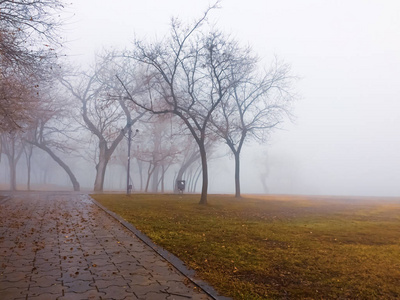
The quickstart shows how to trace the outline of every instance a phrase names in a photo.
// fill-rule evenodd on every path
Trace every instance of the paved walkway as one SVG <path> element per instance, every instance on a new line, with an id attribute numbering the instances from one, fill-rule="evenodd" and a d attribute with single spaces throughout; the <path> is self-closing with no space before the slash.
<path id="1" fill-rule="evenodd" d="M 0 201 L 0 299 L 57 299 L 61 300 L 72 299 L 205 299 L 211 299 L 172 266 L 141 241 L 132 233 L 94 204 L 87 195 L 68 193 L 19 193 Z"/>

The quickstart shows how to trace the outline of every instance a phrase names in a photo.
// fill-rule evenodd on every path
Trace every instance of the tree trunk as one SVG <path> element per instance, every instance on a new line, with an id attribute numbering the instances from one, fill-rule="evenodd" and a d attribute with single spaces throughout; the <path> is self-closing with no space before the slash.
<path id="1" fill-rule="evenodd" d="M 98 164 L 96 166 L 96 176 L 94 186 L 94 191 L 99 192 L 103 191 L 106 168 L 108 162 L 105 157 L 101 157 L 100 155 Z"/>
<path id="2" fill-rule="evenodd" d="M 269 191 L 267 183 L 267 175 L 266 173 L 262 173 L 261 175 L 260 173 L 260 180 L 261 180 L 264 192 L 264 194 L 268 194 Z"/>
<path id="3" fill-rule="evenodd" d="M 165 175 L 166 169 L 165 171 L 165 167 L 163 164 L 162 168 L 162 172 L 161 183 L 161 192 L 164 193 L 164 187 L 165 189 L 164 183 Z"/>
<path id="4" fill-rule="evenodd" d="M 38 147 L 48 153 L 53 159 L 56 162 L 61 166 L 68 175 L 70 179 L 73 186 L 74 191 L 79 191 L 80 189 L 80 185 L 75 176 L 72 172 L 71 170 L 58 156 L 49 148 L 47 146 L 36 143 L 33 144 Z"/>
<path id="5" fill-rule="evenodd" d="M 152 177 L 152 184 L 151 191 L 156 193 L 157 191 L 158 193 L 159 179 L 160 167 L 158 164 L 154 169 L 154 171 Z"/>
<path id="6" fill-rule="evenodd" d="M 25 143 L 24 150 L 26 155 L 27 169 L 27 190 L 30 191 L 31 187 L 31 160 L 33 152 L 33 145 L 28 143 Z"/>
<path id="7" fill-rule="evenodd" d="M 227 144 L 228 146 L 231 150 L 234 156 L 235 160 L 235 197 L 237 198 L 241 198 L 240 183 L 240 158 L 241 150 L 245 140 L 246 136 L 246 132 L 244 132 L 241 137 L 239 144 L 236 149 L 233 143 L 228 139 L 226 139 Z"/>
<path id="8" fill-rule="evenodd" d="M 235 163 L 235 196 L 236 198 L 240 198 L 241 197 L 240 184 L 240 152 L 236 152 L 234 153 Z"/>
<path id="9" fill-rule="evenodd" d="M 142 163 L 141 161 L 137 159 L 139 173 L 140 179 L 140 191 L 143 191 L 143 172 Z"/>
<path id="10" fill-rule="evenodd" d="M 154 165 L 150 162 L 149 161 L 149 166 L 148 168 L 146 184 L 145 189 L 146 194 L 148 191 L 149 186 L 151 177 L 153 172 L 156 167 L 156 165 Z"/>
<path id="11" fill-rule="evenodd" d="M 199 145 L 200 154 L 201 158 L 202 168 L 202 181 L 203 179 L 202 185 L 202 189 L 201 196 L 199 204 L 206 205 L 207 203 L 208 180 L 208 168 L 207 163 L 206 150 L 204 144 L 204 143 Z"/>
<path id="12" fill-rule="evenodd" d="M 31 178 L 31 163 L 29 159 L 29 162 L 27 166 L 27 190 L 30 191 L 31 187 L 30 188 Z"/>
<path id="13" fill-rule="evenodd" d="M 165 165 L 161 165 L 161 175 L 158 177 L 160 177 L 158 183 L 158 185 L 160 188 L 161 193 L 164 193 L 165 189 L 165 175 L 170 166 L 169 164 L 166 168 Z"/>
<path id="14" fill-rule="evenodd" d="M 183 179 L 183 176 L 184 174 L 187 170 L 199 157 L 197 154 L 192 154 L 190 158 L 181 166 L 176 177 L 176 179 L 174 183 L 174 189 L 175 193 L 179 193 L 178 187 L 177 184 L 178 181 Z"/>
<path id="15" fill-rule="evenodd" d="M 193 177 L 193 170 L 189 170 L 191 171 L 185 173 L 185 175 L 186 187 L 185 187 L 188 192 L 189 192 L 193 191 L 191 189 L 191 184 L 193 180 L 192 181 Z"/>
<path id="16" fill-rule="evenodd" d="M 47 168 L 43 169 L 42 179 L 42 183 L 45 184 L 47 184 L 48 180 L 48 168 L 46 167 Z"/>
<path id="17" fill-rule="evenodd" d="M 196 187 L 199 179 L 202 172 L 201 170 L 201 166 L 199 166 L 199 169 L 198 167 L 195 173 L 195 179 L 192 186 L 191 190 L 194 194 L 196 191 Z"/>
<path id="18" fill-rule="evenodd" d="M 94 186 L 94 191 L 98 192 L 102 192 L 104 187 L 104 184 L 105 174 L 108 162 L 112 152 L 110 149 L 107 149 L 107 143 L 104 139 L 99 142 L 99 160 L 96 166 L 96 174 Z"/>
<path id="19" fill-rule="evenodd" d="M 16 186 L 16 163 L 14 155 L 10 156 L 8 156 L 9 165 L 10 171 L 10 190 L 12 191 L 16 191 L 17 187 Z"/>
<path id="20" fill-rule="evenodd" d="M 22 148 L 20 153 L 16 155 L 15 150 L 15 137 L 12 137 L 9 142 L 8 149 L 8 151 L 4 152 L 6 154 L 9 164 L 10 184 L 10 190 L 12 191 L 16 191 L 17 187 L 16 180 L 16 166 L 22 152 Z"/>

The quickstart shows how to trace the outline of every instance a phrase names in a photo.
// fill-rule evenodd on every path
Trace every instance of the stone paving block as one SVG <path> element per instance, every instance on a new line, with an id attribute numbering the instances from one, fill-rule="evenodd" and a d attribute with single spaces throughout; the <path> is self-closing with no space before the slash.
<path id="1" fill-rule="evenodd" d="M 136 263 L 137 261 L 137 259 L 132 256 L 133 255 L 123 253 L 125 254 L 113 254 L 110 258 L 111 261 L 115 264 L 119 264 Z"/>
<path id="2" fill-rule="evenodd" d="M 170 295 L 165 299 L 170 300 L 182 300 L 193 299 L 193 297 L 192 296 L 178 295 Z M 204 298 L 207 299 L 209 298 Z"/>
<path id="3" fill-rule="evenodd" d="M 28 290 L 30 284 L 29 280 L 25 280 L 23 281 L 14 282 L 6 281 L 1 281 L 0 284 L 0 291 L 5 289 L 10 288 L 18 288 L 22 290 Z M 0 296 L 1 296 L 1 292 L 0 292 Z"/>
<path id="4" fill-rule="evenodd" d="M 156 281 L 160 284 L 165 285 L 170 285 L 181 282 L 185 280 L 187 280 L 183 275 L 179 274 L 172 274 L 168 276 L 157 274 L 152 273 L 152 279 Z"/>
<path id="5" fill-rule="evenodd" d="M 50 254 L 46 254 L 42 256 L 39 253 L 36 257 L 35 261 L 35 265 L 38 266 L 49 263 L 54 264 L 58 264 L 60 263 L 60 259 L 59 255 L 55 256 L 57 255 Z"/>
<path id="6" fill-rule="evenodd" d="M 57 298 L 55 299 L 60 300 L 84 300 L 105 299 L 106 294 L 104 292 L 100 292 L 96 290 L 91 290 L 83 293 L 67 292 L 64 295 Z"/>
<path id="7" fill-rule="evenodd" d="M 77 266 L 67 264 L 65 265 L 60 264 L 61 270 L 61 276 L 64 276 L 72 274 L 86 273 L 90 273 L 89 268 L 89 267 L 87 264 L 83 265 L 75 265 Z"/>
<path id="8" fill-rule="evenodd" d="M 140 263 L 140 261 L 136 258 L 132 258 L 129 260 L 122 261 L 116 260 L 114 261 L 112 258 L 111 260 L 115 266 L 119 269 L 127 269 L 133 271 L 139 269 L 143 267 Z"/>
<path id="9" fill-rule="evenodd" d="M 144 268 L 137 259 L 138 258 L 133 258 L 132 261 L 130 261 L 119 263 L 114 263 L 117 268 L 121 270 L 122 269 L 124 269 L 129 270 L 133 272 L 140 269 L 144 269 L 145 270 Z"/>
<path id="10" fill-rule="evenodd" d="M 40 275 L 44 273 L 46 273 L 46 275 L 53 276 L 60 276 L 61 272 L 60 268 L 58 267 L 59 268 L 54 268 L 43 270 L 39 270 L 36 268 L 32 270 L 32 274 L 36 275 Z"/>
<path id="11" fill-rule="evenodd" d="M 123 244 L 121 249 L 121 247 L 115 248 L 116 247 L 112 247 L 107 249 L 107 254 L 111 256 L 118 255 L 130 255 L 128 250 Z"/>
<path id="12" fill-rule="evenodd" d="M 39 272 L 39 274 L 43 273 L 52 272 L 54 271 L 59 273 L 60 271 L 60 264 L 59 262 L 55 263 L 49 262 L 43 262 L 45 263 L 37 264 L 35 262 L 35 266 L 32 268 L 32 272 L 36 272 L 35 271 Z"/>
<path id="13" fill-rule="evenodd" d="M 55 257 L 59 256 L 59 245 L 58 243 L 50 244 L 46 242 L 44 243 L 47 243 L 44 247 L 36 252 L 35 256 L 39 258 L 44 257 L 42 258 Z"/>
<path id="14" fill-rule="evenodd" d="M 2 290 L 0 286 L 0 291 L 1 299 L 12 299 L 17 298 L 23 296 L 27 294 L 26 290 L 20 288 L 14 287 L 3 289 Z"/>
<path id="15" fill-rule="evenodd" d="M 62 295 L 64 288 L 61 284 L 56 284 L 54 285 L 48 286 L 42 287 L 44 286 L 30 286 L 29 289 L 28 294 L 28 298 L 35 296 L 38 296 L 45 293 L 47 294 Z"/>
<path id="16" fill-rule="evenodd" d="M 23 266 L 18 266 L 16 262 L 7 262 L 9 263 L 4 263 L 4 269 L 0 271 L 5 275 L 21 272 L 19 273 L 31 273 L 33 268 L 33 265 Z"/>
<path id="17" fill-rule="evenodd" d="M 78 241 L 83 241 L 87 242 L 89 240 L 93 240 L 92 236 L 92 232 L 89 230 L 81 230 L 80 232 L 76 234 L 76 237 L 80 240 Z"/>
<path id="18" fill-rule="evenodd" d="M 127 281 L 121 276 L 114 276 L 114 277 L 107 279 L 99 279 L 94 281 L 91 285 L 91 286 L 96 287 L 100 290 L 101 290 L 110 286 L 117 286 L 125 289 L 129 288 L 129 285 Z"/>
<path id="19" fill-rule="evenodd" d="M 4 273 L 4 276 L 2 276 L 3 280 L 11 282 L 18 282 L 28 280 L 30 276 L 30 272 L 14 272 L 10 273 Z"/>
<path id="20" fill-rule="evenodd" d="M 29 298 L 27 299 L 32 300 L 52 300 L 57 299 L 55 298 L 59 295 L 48 293 L 44 293 L 36 296 L 28 296 Z M 23 298 L 24 300 L 27 298 Z"/>
<path id="21" fill-rule="evenodd" d="M 82 244 L 82 251 L 83 251 L 82 255 L 85 257 L 95 255 L 100 255 L 104 254 L 104 247 L 98 244 L 95 246 L 89 246 L 85 244 Z"/>
<path id="22" fill-rule="evenodd" d="M 62 277 L 57 278 L 57 281 L 63 282 L 65 284 L 75 281 L 89 281 L 93 282 L 94 281 L 93 276 L 88 270 L 80 270 L 76 269 L 78 270 L 73 270 L 70 272 L 66 272 L 62 273 Z"/>
<path id="23" fill-rule="evenodd" d="M 172 274 L 177 274 L 169 265 L 165 264 L 161 266 L 160 265 L 152 264 L 149 268 L 154 276 L 162 276 L 166 277 Z"/>
<path id="24" fill-rule="evenodd" d="M 91 286 L 91 283 L 93 283 L 93 281 L 82 281 L 84 280 L 79 281 L 75 280 L 70 282 L 64 283 L 65 292 L 68 293 L 72 292 L 77 293 L 82 293 L 87 292 L 91 290 L 95 290 L 95 288 Z"/>
<path id="25" fill-rule="evenodd" d="M 0 244 L 0 257 L 7 257 L 10 255 L 8 254 L 12 252 L 10 248 L 6 247 L 1 243 Z"/>
<path id="26" fill-rule="evenodd" d="M 126 246 L 128 250 L 131 253 L 139 253 L 148 251 L 144 245 L 140 244 L 139 245 L 136 243 L 130 243 Z"/>
<path id="27" fill-rule="evenodd" d="M 167 300 L 171 298 L 169 298 L 170 294 L 163 292 L 149 292 L 143 297 L 139 299 L 143 299 L 160 300 Z M 188 299 L 187 297 L 186 300 Z"/>
<path id="28" fill-rule="evenodd" d="M 49 255 L 52 256 L 57 256 L 60 250 L 59 247 L 60 247 L 58 242 L 51 245 L 49 245 L 44 248 L 37 251 L 36 254 L 37 257 L 45 257 Z"/>
<path id="29" fill-rule="evenodd" d="M 190 287 L 186 285 L 182 282 L 175 282 L 172 284 L 165 284 L 169 287 L 165 290 L 172 295 L 181 295 L 179 296 L 186 295 L 192 295 L 192 294 L 197 292 L 195 287 L 193 286 Z"/>
<path id="30" fill-rule="evenodd" d="M 39 275 L 41 274 L 32 275 L 31 279 L 30 277 L 31 285 L 34 286 L 46 287 L 59 284 L 61 283 L 58 280 L 58 276 L 52 276 L 46 275 L 46 273 L 43 274 Z"/>
<path id="31" fill-rule="evenodd" d="M 1 248 L 10 249 L 14 249 L 16 246 L 16 244 L 14 240 L 5 240 L 1 242 Z"/>
<path id="32" fill-rule="evenodd" d="M 95 252 L 93 251 L 91 251 L 85 254 L 88 254 L 88 256 L 83 255 L 86 257 L 90 256 L 89 257 L 88 260 L 102 260 L 104 261 L 109 260 L 110 257 L 108 253 L 106 252 L 105 252 L 104 248 L 99 248 L 99 250 Z"/>
<path id="33" fill-rule="evenodd" d="M 98 277 L 102 276 L 103 278 L 104 274 L 109 275 L 113 275 L 118 273 L 118 270 L 115 265 L 114 265 L 110 263 L 106 264 L 98 265 L 94 263 L 91 263 L 89 269 L 94 276 Z"/>
<path id="34" fill-rule="evenodd" d="M 152 274 L 142 275 L 137 274 L 125 277 L 131 281 L 131 286 L 142 285 L 149 285 L 155 283 L 159 283 L 150 275 Z"/>
<path id="35" fill-rule="evenodd" d="M 90 267 L 90 266 L 86 260 L 87 259 L 81 258 L 73 258 L 67 257 L 64 259 L 63 257 L 60 261 L 59 266 L 63 270 L 69 270 L 75 268 L 84 269 Z"/>
<path id="36" fill-rule="evenodd" d="M 140 258 L 140 262 L 143 264 L 153 265 L 151 264 L 153 264 L 160 259 L 159 257 L 152 253 L 151 252 L 147 253 L 144 252 L 141 256 Z"/>
<path id="37" fill-rule="evenodd" d="M 60 257 L 67 256 L 83 256 L 83 252 L 80 247 L 78 250 L 77 248 L 71 245 L 69 245 L 63 249 L 62 248 L 60 245 L 59 255 Z"/>
<path id="38" fill-rule="evenodd" d="M 140 298 L 142 298 L 148 293 L 152 292 L 161 293 L 162 291 L 166 292 L 167 288 L 167 286 L 161 285 L 159 283 L 155 282 L 147 285 L 133 285 L 128 291 L 133 293 Z"/>
<path id="39" fill-rule="evenodd" d="M 98 270 L 91 269 L 94 270 L 92 273 L 94 280 L 107 279 L 112 278 L 116 275 L 121 275 L 119 271 L 118 273 L 118 270 L 112 270 L 96 269 Z"/>
<path id="40" fill-rule="evenodd" d="M 105 234 L 104 227 L 105 226 L 97 226 L 96 229 L 93 230 L 92 234 L 97 238 L 98 242 L 103 243 L 108 242 L 112 240 L 113 240 L 113 236 L 110 234 Z"/>
<path id="41" fill-rule="evenodd" d="M 108 286 L 108 287 L 104 289 L 100 289 L 98 290 L 106 293 L 105 298 L 106 299 L 122 300 L 126 298 L 127 297 L 136 297 L 136 294 L 131 291 L 127 291 L 127 290 L 128 289 L 117 286 Z"/>
<path id="42" fill-rule="evenodd" d="M 116 265 L 119 271 L 118 270 L 118 274 L 124 277 L 124 278 L 128 278 L 133 275 L 138 275 L 149 276 L 149 271 L 142 266 L 138 265 L 130 264 L 126 266 L 122 265 Z"/>
<path id="43" fill-rule="evenodd" d="M 200 294 L 197 294 L 193 295 L 190 297 L 194 300 L 208 300 L 211 298 L 207 295 L 203 294 L 198 293 Z M 226 299 L 228 299 L 227 297 Z"/>
<path id="44" fill-rule="evenodd" d="M 32 268 L 34 264 L 33 262 L 34 258 L 35 257 L 29 258 L 31 259 L 27 258 L 28 259 L 13 256 L 9 256 L 9 261 L 5 264 L 11 266 L 18 268 L 23 267 Z"/>
<path id="45" fill-rule="evenodd" d="M 122 299 L 125 300 L 136 300 L 139 298 L 137 297 L 133 294 L 129 294 L 129 295 Z M 105 299 L 108 300 L 112 300 L 110 299 Z"/>
<path id="46" fill-rule="evenodd" d="M 35 250 L 37 250 L 33 248 L 25 249 L 20 249 L 16 248 L 18 249 L 14 249 L 13 253 L 12 253 L 15 258 L 20 259 L 30 260 L 34 259 L 35 255 Z"/>

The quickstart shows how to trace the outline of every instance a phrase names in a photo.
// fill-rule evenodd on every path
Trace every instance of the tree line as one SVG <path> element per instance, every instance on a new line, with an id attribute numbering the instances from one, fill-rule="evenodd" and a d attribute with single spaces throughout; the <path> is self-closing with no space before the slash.
<path id="1" fill-rule="evenodd" d="M 103 51 L 92 66 L 84 70 L 60 62 L 60 57 L 56 49 L 59 45 L 55 29 L 60 23 L 52 15 L 64 5 L 57 1 L 37 1 L 27 0 L 18 2 L 10 1 L 0 1 L 0 50 L 1 57 L 0 106 L 1 153 L 8 157 L 10 176 L 10 189 L 16 189 L 16 164 L 24 152 L 26 157 L 29 187 L 30 161 L 34 148 L 40 149 L 48 155 L 65 171 L 74 189 L 79 191 L 80 185 L 70 163 L 71 157 L 79 156 L 93 162 L 95 166 L 94 191 L 103 191 L 106 171 L 109 161 L 126 166 L 126 157 L 131 156 L 121 142 L 133 128 L 140 136 L 140 143 L 133 151 L 140 174 L 141 189 L 146 191 L 158 189 L 163 192 L 165 188 L 165 174 L 174 166 L 178 166 L 173 182 L 187 177 L 190 189 L 201 178 L 200 204 L 207 204 L 208 180 L 208 162 L 214 150 L 223 143 L 234 158 L 235 167 L 234 182 L 236 197 L 240 197 L 240 156 L 244 145 L 250 141 L 266 142 L 271 132 L 289 115 L 294 96 L 291 92 L 294 78 L 291 74 L 290 66 L 276 58 L 268 67 L 263 66 L 251 47 L 242 45 L 238 40 L 208 23 L 209 13 L 218 6 L 218 2 L 206 9 L 200 18 L 191 23 L 185 23 L 175 17 L 171 21 L 169 34 L 161 40 L 149 41 L 138 38 L 128 50 Z M 20 24 L 14 20 L 16 11 L 21 13 L 24 21 Z M 36 34 L 19 33 L 23 27 Z M 49 43 L 42 47 L 44 39 Z"/>

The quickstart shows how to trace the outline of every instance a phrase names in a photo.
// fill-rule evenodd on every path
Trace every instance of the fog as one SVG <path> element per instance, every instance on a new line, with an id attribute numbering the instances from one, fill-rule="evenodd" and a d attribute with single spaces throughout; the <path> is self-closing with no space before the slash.
<path id="1" fill-rule="evenodd" d="M 388 196 L 400 196 L 400 1 L 367 1 L 363 0 L 343 1 L 296 1 L 226 0 L 221 2 L 221 8 L 212 12 L 209 18 L 210 22 L 230 33 L 243 43 L 251 46 L 267 66 L 275 55 L 292 66 L 292 72 L 300 78 L 295 84 L 297 99 L 293 106 L 293 120 L 287 119 L 279 129 L 275 130 L 266 144 L 252 143 L 245 145 L 242 155 L 242 193 L 253 193 Z M 64 31 L 66 42 L 64 46 L 67 58 L 81 65 L 88 65 L 93 62 L 95 54 L 103 48 L 130 48 L 135 37 L 152 39 L 161 38 L 168 32 L 171 16 L 179 16 L 184 22 L 199 17 L 211 1 L 206 0 L 192 1 L 177 0 L 165 1 L 150 0 L 141 2 L 126 0 L 107 1 L 91 0 L 80 1 L 72 0 L 66 15 L 68 23 Z M 233 174 L 234 170 L 233 159 L 225 148 L 221 148 L 210 162 L 209 193 L 233 193 L 234 181 Z M 125 172 L 123 168 L 110 170 L 108 176 L 116 176 Z M 83 185 L 92 186 L 92 179 Z"/>

